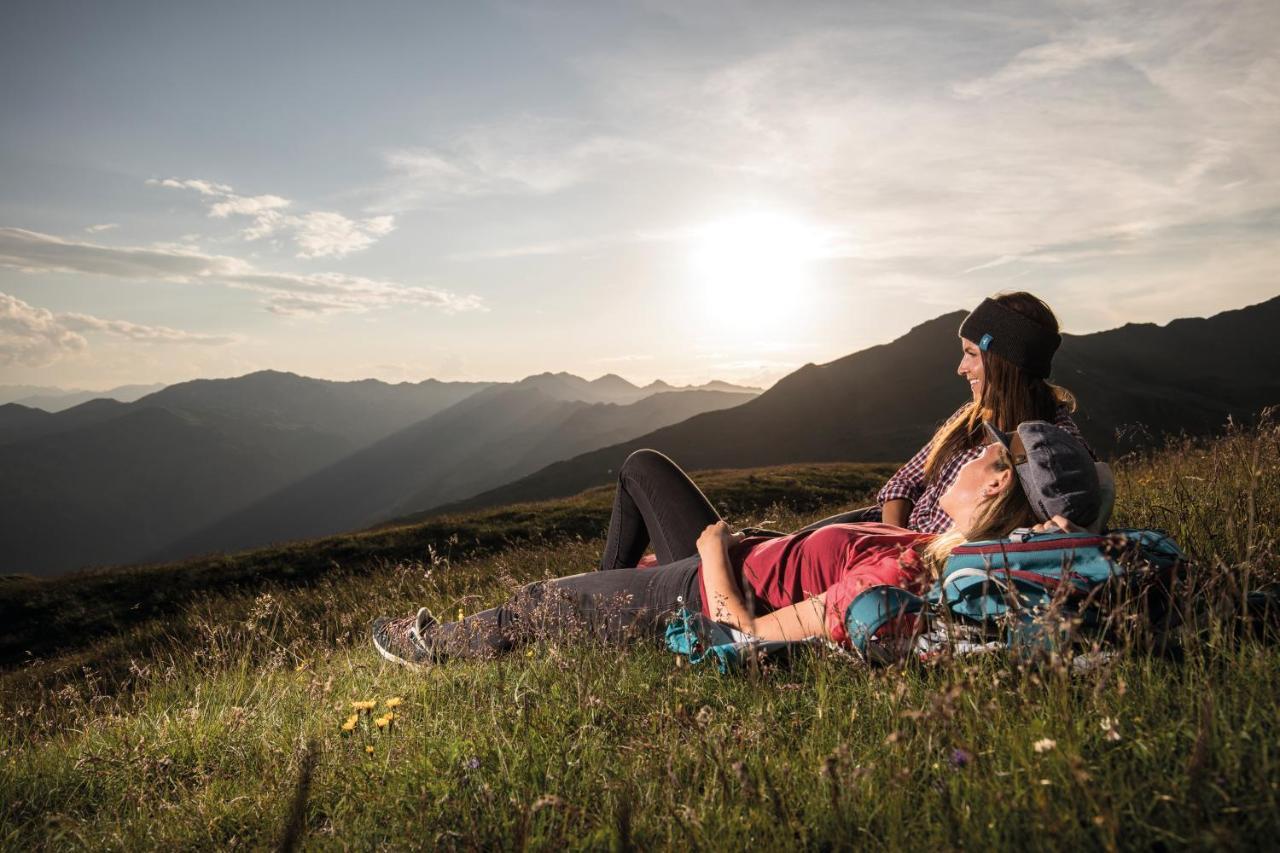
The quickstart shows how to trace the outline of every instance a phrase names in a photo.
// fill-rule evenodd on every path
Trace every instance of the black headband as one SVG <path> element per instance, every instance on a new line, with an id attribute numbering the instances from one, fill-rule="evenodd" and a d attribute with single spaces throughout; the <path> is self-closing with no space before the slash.
<path id="1" fill-rule="evenodd" d="M 1050 374 L 1052 359 L 1061 342 L 1060 335 L 1028 317 L 988 297 L 969 314 L 960 327 L 960 336 L 976 343 L 982 351 L 997 354 L 1037 378 L 1047 379 Z"/>

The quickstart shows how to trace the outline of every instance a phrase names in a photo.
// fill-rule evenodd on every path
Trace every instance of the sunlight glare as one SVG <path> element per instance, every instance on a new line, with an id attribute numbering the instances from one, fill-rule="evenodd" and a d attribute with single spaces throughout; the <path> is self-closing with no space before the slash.
<path id="1" fill-rule="evenodd" d="M 713 223 L 697 232 L 691 257 L 694 286 L 706 309 L 738 329 L 757 328 L 794 316 L 812 298 L 809 285 L 811 262 L 818 257 L 820 242 L 817 232 L 800 220 L 777 213 L 752 212 Z"/>

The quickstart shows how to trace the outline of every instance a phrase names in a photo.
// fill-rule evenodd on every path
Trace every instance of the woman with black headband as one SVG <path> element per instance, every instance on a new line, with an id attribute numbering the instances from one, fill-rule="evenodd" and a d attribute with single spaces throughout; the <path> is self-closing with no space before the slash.
<path id="1" fill-rule="evenodd" d="M 985 299 L 961 324 L 959 335 L 963 354 L 957 372 L 968 381 L 973 397 L 948 419 L 931 438 L 880 490 L 876 498 L 884 523 L 928 533 L 942 533 L 953 523 L 937 502 L 955 480 L 962 466 L 979 455 L 987 441 L 984 420 L 1007 432 L 1025 421 L 1038 420 L 1053 422 L 1083 442 L 1071 415 L 1076 406 L 1074 395 L 1066 389 L 1049 382 L 1052 359 L 1061 342 L 1057 318 L 1043 301 L 1027 292 L 1013 292 Z"/>

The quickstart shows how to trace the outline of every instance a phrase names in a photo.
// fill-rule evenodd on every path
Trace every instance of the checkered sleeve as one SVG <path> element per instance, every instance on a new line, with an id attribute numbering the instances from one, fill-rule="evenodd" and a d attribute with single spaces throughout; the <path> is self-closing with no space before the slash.
<path id="1" fill-rule="evenodd" d="M 882 507 L 890 500 L 905 499 L 916 503 L 926 487 L 925 478 L 925 467 L 931 448 L 932 440 L 927 443 L 889 479 L 876 496 L 877 503 Z M 964 406 L 951 415 L 944 424 L 952 421 L 963 412 Z"/>
<path id="2" fill-rule="evenodd" d="M 931 445 L 926 444 L 890 478 L 877 494 L 877 503 L 883 507 L 889 500 L 904 499 L 915 502 L 923 491 L 925 486 L 924 477 L 925 466 Z"/>

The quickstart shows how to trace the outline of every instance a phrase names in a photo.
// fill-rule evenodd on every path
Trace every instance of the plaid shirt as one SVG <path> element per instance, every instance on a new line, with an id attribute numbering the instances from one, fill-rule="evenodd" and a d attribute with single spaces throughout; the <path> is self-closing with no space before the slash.
<path id="1" fill-rule="evenodd" d="M 887 481 L 877 495 L 877 502 L 882 508 L 889 500 L 904 499 L 914 502 L 907 524 L 908 529 L 929 533 L 944 533 L 953 526 L 953 521 L 938 505 L 938 501 L 956 479 L 962 466 L 981 455 L 983 448 L 979 446 L 957 453 L 943 463 L 934 482 L 925 482 L 925 466 L 931 447 L 931 441 L 923 447 Z M 1074 436 L 1097 458 L 1082 437 L 1066 406 L 1060 405 L 1055 413 L 1054 423 Z M 964 411 L 963 407 L 947 419 L 946 423 L 950 423 Z"/>

